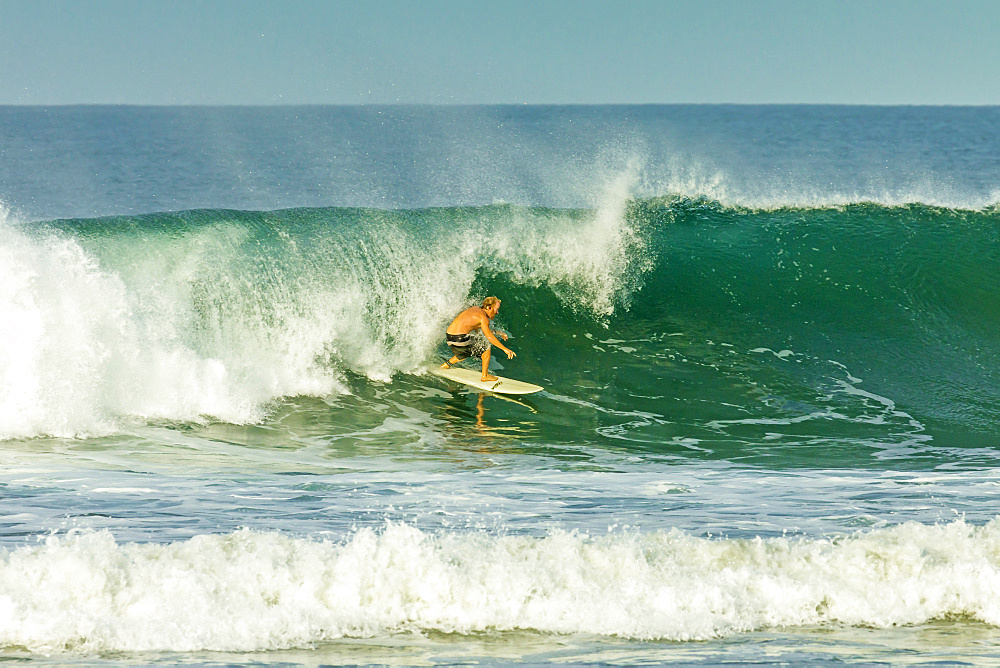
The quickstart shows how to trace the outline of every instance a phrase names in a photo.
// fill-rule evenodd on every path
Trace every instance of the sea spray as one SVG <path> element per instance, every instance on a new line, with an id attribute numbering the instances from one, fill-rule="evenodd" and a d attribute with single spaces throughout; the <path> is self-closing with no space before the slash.
<path id="1" fill-rule="evenodd" d="M 639 219 L 628 215 L 635 174 L 631 170 L 618 176 L 607 184 L 595 210 L 535 210 L 509 207 L 509 218 L 503 228 L 483 231 L 486 247 L 493 249 L 493 271 L 510 274 L 515 282 L 522 285 L 545 286 L 557 293 L 565 303 L 595 317 L 606 318 L 618 309 L 627 308 L 634 293 L 641 288 L 641 275 L 653 266 L 655 260 L 646 254 L 647 231 L 641 228 Z"/>
<path id="2" fill-rule="evenodd" d="M 706 639 L 766 628 L 832 624 L 882 628 L 964 616 L 992 625 L 1000 624 L 1000 522 L 975 527 L 960 520 L 940 525 L 906 524 L 837 538 L 704 539 L 677 531 L 593 536 L 556 531 L 540 537 L 423 532 L 406 524 L 390 524 L 380 531 L 361 528 L 338 543 L 242 530 L 226 535 L 204 535 L 169 545 L 118 543 L 108 531 L 59 534 L 3 554 L 0 564 L 0 646 L 20 646 L 36 652 L 177 651 L 251 651 L 302 646 L 343 637 L 366 637 L 402 632 L 470 633 L 524 629 L 554 633 L 587 633 L 638 639 L 681 640 Z"/>

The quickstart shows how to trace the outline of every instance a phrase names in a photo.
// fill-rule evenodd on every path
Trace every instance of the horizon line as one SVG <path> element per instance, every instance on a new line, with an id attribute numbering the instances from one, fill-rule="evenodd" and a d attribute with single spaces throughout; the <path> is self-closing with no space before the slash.
<path id="1" fill-rule="evenodd" d="M 846 102 L 601 102 L 597 103 L 585 102 L 470 102 L 464 103 L 398 102 L 369 102 L 347 103 L 318 102 L 238 103 L 200 103 L 81 102 L 43 103 L 0 102 L 0 107 L 11 108 L 94 107 L 173 108 L 284 108 L 323 107 L 360 108 L 365 107 L 424 107 L 445 108 L 500 107 L 705 107 L 856 107 L 883 108 L 916 107 L 935 108 L 981 108 L 1000 107 L 1000 103 L 884 103 Z"/>

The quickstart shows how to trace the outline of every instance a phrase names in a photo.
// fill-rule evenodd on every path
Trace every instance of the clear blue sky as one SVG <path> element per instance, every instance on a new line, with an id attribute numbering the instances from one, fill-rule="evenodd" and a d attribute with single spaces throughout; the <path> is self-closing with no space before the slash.
<path id="1" fill-rule="evenodd" d="M 207 0 L 0 0 L 0 104 L 149 104 L 588 103 L 724 103 L 1000 104 L 1000 0 L 640 0 L 431 1 Z"/>

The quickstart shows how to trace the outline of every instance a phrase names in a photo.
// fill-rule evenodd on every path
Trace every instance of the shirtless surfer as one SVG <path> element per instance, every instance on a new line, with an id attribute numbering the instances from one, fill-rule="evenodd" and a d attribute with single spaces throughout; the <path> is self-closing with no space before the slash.
<path id="1" fill-rule="evenodd" d="M 470 307 L 458 315 L 448 327 L 446 331 L 447 344 L 455 355 L 440 367 L 446 369 L 464 359 L 475 356 L 482 358 L 482 381 L 498 380 L 487 372 L 491 354 L 491 343 L 502 349 L 510 360 L 517 355 L 505 346 L 490 329 L 490 324 L 500 308 L 501 300 L 491 296 L 483 300 L 481 307 Z M 496 333 L 505 340 L 509 337 L 503 332 Z M 475 330 L 481 330 L 482 336 L 475 335 Z"/>

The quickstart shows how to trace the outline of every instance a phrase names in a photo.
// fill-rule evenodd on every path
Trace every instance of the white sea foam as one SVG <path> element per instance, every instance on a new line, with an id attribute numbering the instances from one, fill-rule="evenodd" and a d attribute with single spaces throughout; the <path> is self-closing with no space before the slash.
<path id="1" fill-rule="evenodd" d="M 0 439 L 41 435 L 74 436 L 113 432 L 130 418 L 162 418 L 193 421 L 207 415 L 238 423 L 261 419 L 266 402 L 283 394 L 336 392 L 338 381 L 314 363 L 324 341 L 307 317 L 285 318 L 282 338 L 266 337 L 274 332 L 248 330 L 242 341 L 212 348 L 207 341 L 219 339 L 216 332 L 192 332 L 190 282 L 184 275 L 198 259 L 193 255 L 171 266 L 147 272 L 141 262 L 158 260 L 136 253 L 134 266 L 116 272 L 105 268 L 75 240 L 67 235 L 35 234 L 0 218 Z"/>
<path id="2" fill-rule="evenodd" d="M 32 651 L 255 650 L 294 647 L 342 637 L 372 637 L 398 632 L 433 630 L 464 634 L 488 630 L 532 629 L 540 632 L 601 634 L 640 639 L 696 640 L 773 627 L 826 624 L 886 627 L 960 616 L 1000 625 L 1000 520 L 976 527 L 961 521 L 931 526 L 912 523 L 836 539 L 702 539 L 676 531 L 643 535 L 612 533 L 596 537 L 558 531 L 542 537 L 425 533 L 404 524 L 390 524 L 381 531 L 359 530 L 339 544 L 243 530 L 227 535 L 204 535 L 175 544 L 118 544 L 107 530 L 54 536 L 2 555 L 0 562 L 0 647 L 23 646 Z"/>

